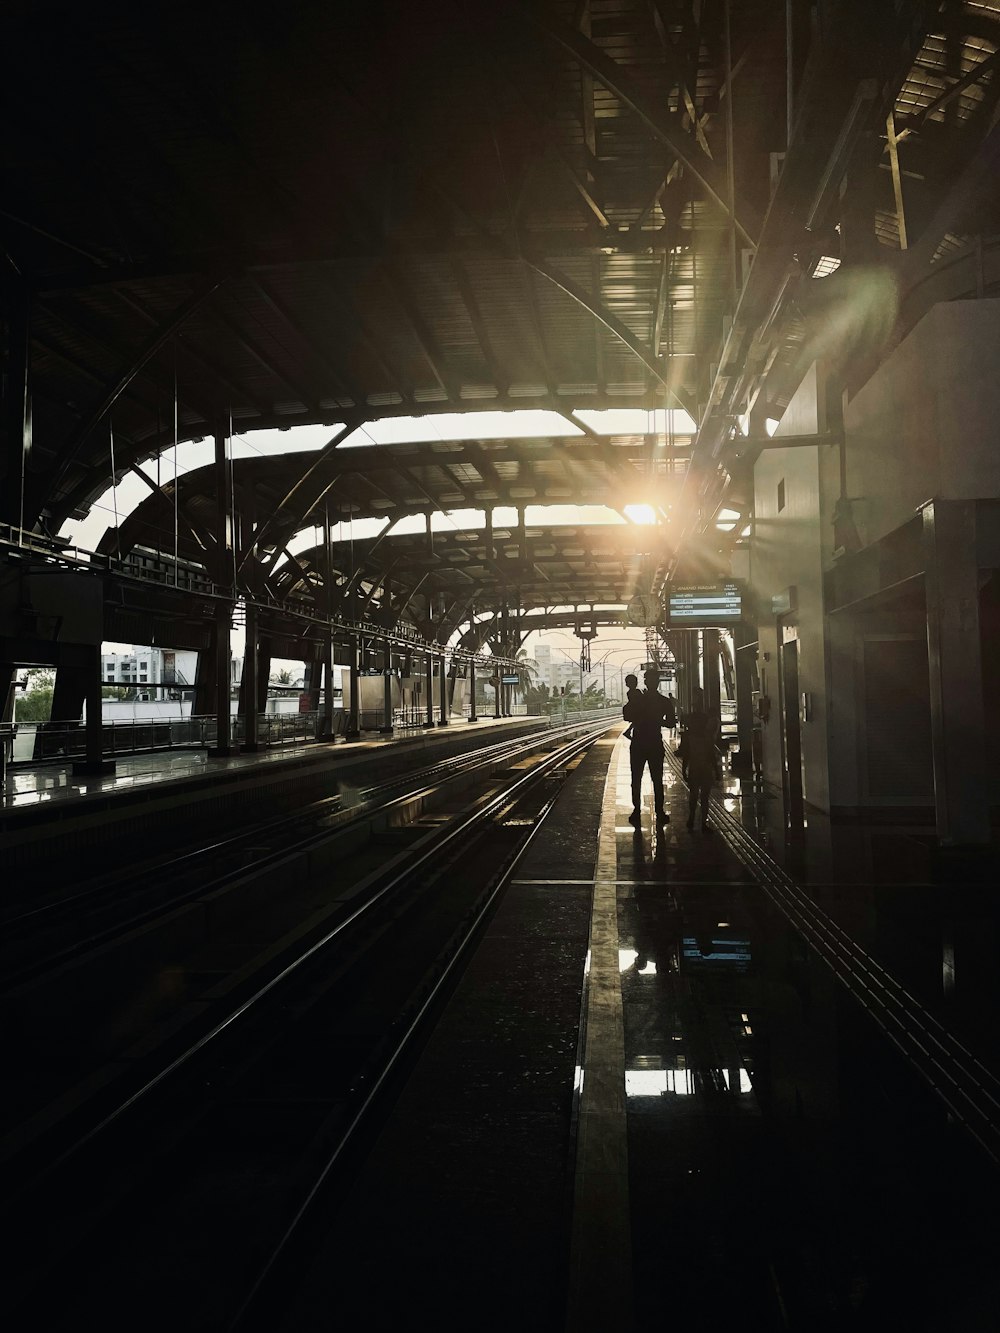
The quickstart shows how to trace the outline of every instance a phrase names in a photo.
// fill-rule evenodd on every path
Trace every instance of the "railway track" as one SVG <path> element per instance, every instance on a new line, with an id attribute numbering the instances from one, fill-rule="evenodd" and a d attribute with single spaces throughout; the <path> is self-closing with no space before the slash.
<path id="1" fill-rule="evenodd" d="M 333 827 L 359 823 L 394 804 L 398 810 L 425 797 L 433 786 L 478 772 L 486 765 L 502 763 L 539 744 L 539 735 L 515 737 L 401 772 L 363 788 L 339 783 L 335 794 L 311 801 L 300 811 L 253 824 L 250 844 L 246 825 L 230 835 L 213 837 L 173 854 L 123 866 L 81 880 L 71 865 L 53 868 L 52 884 L 40 885 L 33 879 L 31 898 L 18 901 L 12 893 L 0 909 L 0 965 L 7 980 L 19 979 L 57 959 L 59 933 L 72 937 L 67 951 L 78 952 L 109 930 L 136 923 L 184 898 L 188 881 L 195 886 L 245 868 L 249 861 L 276 856 L 300 843 L 311 833 L 321 837 Z M 542 732 L 541 739 L 573 733 L 573 725 Z"/>
<path id="2" fill-rule="evenodd" d="M 135 1286 L 122 1272 L 145 1273 L 152 1254 L 166 1254 L 179 1289 L 215 1292 L 200 1324 L 173 1308 L 162 1324 L 222 1329 L 240 1314 L 241 1326 L 253 1324 L 329 1183 L 343 1170 L 429 1023 L 472 941 L 502 890 L 505 875 L 550 808 L 567 767 L 608 727 L 606 721 L 559 741 L 536 762 L 508 755 L 503 783 L 446 815 L 353 883 L 335 918 L 271 951 L 266 965 L 229 978 L 204 999 L 198 1023 L 181 1027 L 178 1040 L 154 1043 L 146 1054 L 133 1050 L 127 1076 L 111 1080 L 103 1093 L 11 1161 L 17 1181 L 20 1299 L 37 1321 L 40 1292 L 49 1318 L 59 1319 L 60 1290 L 76 1291 L 102 1279 L 125 1292 Z M 204 1271 L 214 1236 L 225 1252 L 224 1274 Z M 59 1255 L 59 1284 L 49 1284 L 38 1255 Z M 215 1203 L 197 1197 L 208 1187 Z M 142 1239 L 133 1223 L 143 1217 Z"/>

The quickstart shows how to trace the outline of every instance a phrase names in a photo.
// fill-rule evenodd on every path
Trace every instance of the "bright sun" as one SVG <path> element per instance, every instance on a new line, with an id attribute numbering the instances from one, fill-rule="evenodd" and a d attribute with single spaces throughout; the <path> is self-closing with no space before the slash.
<path id="1" fill-rule="evenodd" d="M 656 514 L 652 506 L 644 504 L 632 504 L 624 506 L 624 512 L 631 521 L 637 524 L 654 524 L 656 521 Z"/>

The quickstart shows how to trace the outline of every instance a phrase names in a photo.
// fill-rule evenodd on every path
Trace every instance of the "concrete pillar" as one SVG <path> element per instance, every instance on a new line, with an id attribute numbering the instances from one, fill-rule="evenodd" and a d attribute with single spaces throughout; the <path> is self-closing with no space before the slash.
<path id="1" fill-rule="evenodd" d="M 426 719 L 424 726 L 429 728 L 434 726 L 433 676 L 433 660 L 429 650 L 426 655 L 426 679 L 425 683 L 427 700 L 426 707 Z"/>
<path id="2" fill-rule="evenodd" d="M 980 845 L 990 843 L 988 791 L 986 780 L 985 725 L 981 655 L 979 603 L 979 574 L 976 555 L 976 506 L 974 501 L 935 500 L 922 507 L 931 721 L 937 836 L 947 845 Z"/>
<path id="3" fill-rule="evenodd" d="M 73 774 L 90 775 L 113 773 L 115 769 L 115 761 L 105 759 L 103 753 L 102 683 L 101 675 L 101 644 L 84 648 L 86 660 L 85 675 L 85 760 L 73 762 Z"/>
<path id="4" fill-rule="evenodd" d="M 383 682 L 384 686 L 383 703 L 383 723 L 379 734 L 391 735 L 393 731 L 392 706 L 392 667 L 391 644 L 387 638 L 383 646 Z"/>
<path id="5" fill-rule="evenodd" d="M 470 711 L 468 719 L 469 723 L 474 723 L 478 721 L 478 716 L 476 710 L 476 669 L 474 659 L 470 659 L 469 666 Z"/>
<path id="6" fill-rule="evenodd" d="M 246 630 L 241 695 L 243 719 L 243 750 L 254 754 L 259 748 L 258 729 L 258 634 L 257 630 L 258 614 L 256 605 L 248 600 L 245 604 Z"/>
<path id="7" fill-rule="evenodd" d="M 360 738 L 359 661 L 359 641 L 357 635 L 350 635 L 348 643 L 350 703 L 345 734 L 345 739 L 354 740 Z"/>

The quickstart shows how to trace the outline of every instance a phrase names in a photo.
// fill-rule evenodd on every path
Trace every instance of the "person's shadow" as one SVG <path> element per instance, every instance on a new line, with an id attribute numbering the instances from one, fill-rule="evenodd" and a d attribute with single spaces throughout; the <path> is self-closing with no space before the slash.
<path id="1" fill-rule="evenodd" d="M 638 880 L 652 879 L 665 880 L 666 854 L 666 844 L 662 829 L 655 830 L 652 839 L 652 846 L 647 841 L 640 827 L 633 831 L 630 862 L 631 878 Z"/>
<path id="2" fill-rule="evenodd" d="M 682 915 L 674 895 L 665 884 L 652 884 L 635 887 L 633 894 L 634 908 L 634 944 L 637 956 L 634 966 L 637 974 L 654 973 L 660 980 L 679 970 L 679 954 L 683 932 Z"/>

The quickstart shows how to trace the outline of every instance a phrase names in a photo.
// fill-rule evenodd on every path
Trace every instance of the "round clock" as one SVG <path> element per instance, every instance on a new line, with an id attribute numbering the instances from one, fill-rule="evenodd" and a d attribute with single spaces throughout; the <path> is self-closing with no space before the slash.
<path id="1" fill-rule="evenodd" d="M 661 617 L 661 606 L 658 598 L 647 592 L 634 595 L 626 607 L 626 617 L 630 625 L 645 627 L 655 625 Z"/>

